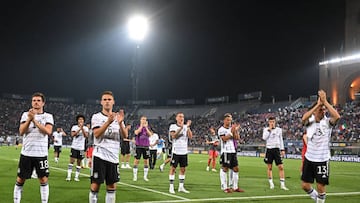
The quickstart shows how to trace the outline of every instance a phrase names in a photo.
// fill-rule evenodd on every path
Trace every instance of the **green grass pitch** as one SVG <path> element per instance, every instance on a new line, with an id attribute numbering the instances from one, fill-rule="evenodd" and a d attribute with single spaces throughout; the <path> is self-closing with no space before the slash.
<path id="1" fill-rule="evenodd" d="M 288 159 L 284 160 L 285 173 L 286 177 L 286 185 L 291 191 L 283 191 L 279 189 L 278 171 L 275 165 L 273 170 L 274 176 L 275 190 L 269 189 L 266 173 L 266 167 L 261 158 L 245 157 L 239 157 L 240 175 L 239 186 L 246 191 L 243 193 L 235 193 L 227 194 L 220 190 L 219 173 L 205 171 L 207 160 L 207 155 L 190 154 L 189 157 L 189 166 L 187 167 L 185 185 L 186 189 L 190 191 L 190 194 L 178 193 L 172 195 L 168 193 L 168 188 L 169 184 L 168 177 L 169 164 L 163 173 L 156 169 L 149 172 L 149 182 L 143 181 L 142 159 L 140 163 L 137 183 L 132 181 L 132 169 L 120 169 L 121 179 L 118 185 L 116 196 L 117 202 L 264 202 L 269 203 L 290 202 L 294 203 L 305 202 L 313 202 L 302 190 L 300 186 L 299 170 L 300 160 L 294 160 Z M 50 187 L 49 203 L 81 203 L 88 202 L 89 184 L 89 169 L 82 169 L 80 178 L 80 182 L 65 182 L 67 166 L 69 159 L 69 149 L 63 149 L 61 154 L 59 163 L 55 165 L 53 157 L 53 149 L 51 148 L 49 153 L 50 171 L 49 183 Z M 330 184 L 327 188 L 327 197 L 326 202 L 331 203 L 337 203 L 342 202 L 351 203 L 360 202 L 360 163 L 330 162 Z M 0 149 L 0 159 L 1 163 L 0 168 L 0 186 L 1 190 L 0 197 L 0 202 L 8 203 L 13 202 L 13 190 L 16 177 L 17 167 L 20 150 L 13 147 L 2 146 Z M 31 179 L 26 181 L 22 195 L 22 203 L 32 203 L 40 201 L 39 186 L 38 180 Z M 105 198 L 105 188 L 102 184 L 99 195 L 98 203 L 103 203 Z M 176 174 L 175 185 L 176 190 L 178 186 L 178 177 Z M 162 160 L 157 160 L 158 167 Z M 219 172 L 219 165 L 217 162 L 217 168 Z"/>

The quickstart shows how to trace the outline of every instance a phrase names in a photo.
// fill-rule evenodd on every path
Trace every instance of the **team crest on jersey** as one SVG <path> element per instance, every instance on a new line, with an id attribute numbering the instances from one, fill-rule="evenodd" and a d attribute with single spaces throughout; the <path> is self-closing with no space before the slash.
<path id="1" fill-rule="evenodd" d="M 98 172 L 94 172 L 93 176 L 94 178 L 98 178 Z"/>

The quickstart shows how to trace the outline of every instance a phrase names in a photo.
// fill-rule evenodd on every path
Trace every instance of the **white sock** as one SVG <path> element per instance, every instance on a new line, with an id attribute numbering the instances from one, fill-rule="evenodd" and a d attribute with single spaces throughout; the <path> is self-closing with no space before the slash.
<path id="1" fill-rule="evenodd" d="M 238 172 L 233 172 L 233 177 L 232 182 L 233 188 L 234 190 L 238 189 L 238 178 L 239 180 Z"/>
<path id="2" fill-rule="evenodd" d="M 224 190 L 228 188 L 227 183 L 227 175 L 223 170 L 222 168 L 220 171 L 220 172 L 221 189 Z"/>
<path id="3" fill-rule="evenodd" d="M 229 169 L 229 182 L 228 180 L 229 184 L 229 188 L 233 188 L 233 175 L 234 171 L 231 169 Z"/>
<path id="4" fill-rule="evenodd" d="M 134 165 L 133 170 L 133 176 L 137 178 L 138 169 L 136 165 L 136 168 Z"/>
<path id="5" fill-rule="evenodd" d="M 326 193 L 321 193 L 323 194 L 318 194 L 316 201 L 316 203 L 325 203 Z"/>
<path id="6" fill-rule="evenodd" d="M 106 193 L 105 202 L 108 203 L 115 203 L 116 197 L 116 191 L 114 190 L 107 190 Z"/>
<path id="7" fill-rule="evenodd" d="M 13 197 L 14 199 L 14 203 L 20 203 L 21 199 L 21 196 L 23 188 L 23 184 L 20 184 L 16 182 L 15 186 L 14 187 Z"/>
<path id="8" fill-rule="evenodd" d="M 71 178 L 72 168 L 73 168 L 73 164 L 68 164 L 67 177 L 70 178 Z"/>
<path id="9" fill-rule="evenodd" d="M 285 179 L 280 179 L 280 183 L 281 187 L 285 187 Z"/>
<path id="10" fill-rule="evenodd" d="M 325 203 L 325 199 L 323 199 L 317 198 L 316 201 L 316 203 Z"/>
<path id="11" fill-rule="evenodd" d="M 273 184 L 273 179 L 271 178 L 268 179 L 269 183 L 269 184 Z"/>
<path id="12" fill-rule="evenodd" d="M 184 186 L 185 175 L 180 175 L 178 176 L 179 180 L 179 188 L 183 188 Z"/>
<path id="13" fill-rule="evenodd" d="M 171 186 L 173 187 L 175 176 L 176 175 L 169 175 L 169 179 L 170 185 Z"/>
<path id="14" fill-rule="evenodd" d="M 149 169 L 148 166 L 144 166 L 144 179 L 146 177 L 147 179 Z"/>
<path id="15" fill-rule="evenodd" d="M 48 183 L 43 183 L 45 184 L 41 184 L 40 187 L 41 201 L 42 203 L 46 203 L 48 202 L 49 194 L 49 187 Z"/>
<path id="16" fill-rule="evenodd" d="M 89 195 L 89 203 L 97 203 L 97 198 L 98 192 L 94 192 L 90 190 Z"/>
<path id="17" fill-rule="evenodd" d="M 312 198 L 310 199 L 317 200 L 318 194 L 318 193 L 315 189 L 312 188 L 306 193 Z"/>
<path id="18" fill-rule="evenodd" d="M 80 166 L 76 166 L 75 178 L 79 178 L 79 176 L 81 168 Z"/>

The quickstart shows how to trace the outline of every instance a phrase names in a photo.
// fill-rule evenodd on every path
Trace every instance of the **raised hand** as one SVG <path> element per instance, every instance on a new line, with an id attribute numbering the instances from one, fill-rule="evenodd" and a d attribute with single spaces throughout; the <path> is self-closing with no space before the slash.
<path id="1" fill-rule="evenodd" d="M 115 120 L 116 116 L 116 114 L 112 112 L 110 112 L 108 116 L 108 122 L 111 123 Z"/>
<path id="2" fill-rule="evenodd" d="M 33 121 L 35 116 L 35 111 L 31 108 L 30 110 L 29 108 L 28 115 L 28 119 L 31 121 Z"/>
<path id="3" fill-rule="evenodd" d="M 124 110 L 120 109 L 122 110 L 119 110 L 118 114 L 117 112 L 117 121 L 120 123 L 124 121 L 125 113 L 124 115 Z"/>
<path id="4" fill-rule="evenodd" d="M 239 130 L 240 126 L 240 124 L 238 123 L 234 123 L 232 126 L 233 129 L 235 130 Z"/>
<path id="5" fill-rule="evenodd" d="M 318 93 L 319 98 L 322 103 L 325 103 L 326 101 L 326 92 L 322 90 L 319 90 Z"/>
<path id="6" fill-rule="evenodd" d="M 191 120 L 187 120 L 187 125 L 186 123 L 187 127 L 191 127 L 190 126 L 192 122 Z"/>

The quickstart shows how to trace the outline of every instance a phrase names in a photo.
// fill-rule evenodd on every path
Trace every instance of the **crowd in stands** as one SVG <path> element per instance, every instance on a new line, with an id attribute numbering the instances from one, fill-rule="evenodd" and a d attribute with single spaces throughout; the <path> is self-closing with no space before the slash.
<path id="1" fill-rule="evenodd" d="M 241 126 L 241 138 L 240 143 L 249 144 L 255 144 L 262 143 L 262 129 L 266 124 L 266 120 L 270 115 L 276 117 L 278 125 L 283 131 L 284 140 L 300 141 L 305 129 L 301 123 L 301 117 L 307 109 L 303 107 L 297 108 L 284 107 L 274 110 L 268 110 L 264 112 L 256 112 L 252 111 L 247 113 L 237 113 L 235 108 L 233 112 L 234 122 L 239 122 Z M 99 105 L 62 103 L 56 102 L 46 102 L 45 111 L 53 114 L 55 123 L 54 130 L 58 127 L 63 128 L 67 135 L 70 135 L 71 126 L 75 124 L 75 119 L 76 115 L 80 114 L 84 115 L 86 119 L 85 123 L 90 123 L 91 115 L 101 109 Z M 348 103 L 343 106 L 336 106 L 341 115 L 341 119 L 333 131 L 332 141 L 349 142 L 360 142 L 360 105 L 352 103 Z M 22 113 L 31 107 L 29 101 L 8 99 L 0 99 L 0 136 L 1 140 L 6 140 L 7 136 L 18 136 L 19 121 Z M 206 146 L 205 141 L 211 126 L 216 129 L 221 126 L 221 118 L 193 116 L 185 115 L 186 119 L 192 119 L 192 129 L 194 136 L 190 142 L 190 146 L 202 147 Z M 170 124 L 175 122 L 174 116 L 167 119 L 159 117 L 158 119 L 150 119 L 149 123 L 152 129 L 160 135 L 163 139 L 168 139 L 168 129 Z M 134 107 L 122 107 L 129 114 L 127 122 L 132 124 L 134 130 L 140 116 L 134 113 Z M 66 144 L 71 144 L 71 137 L 67 136 L 63 142 Z M 116 111 L 121 107 L 115 107 Z"/>

